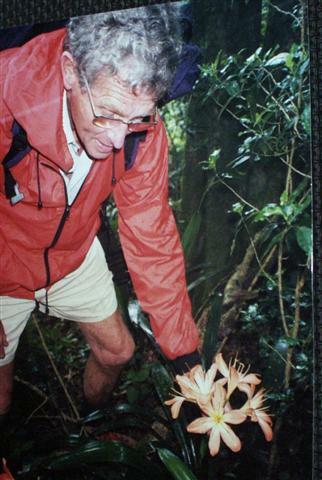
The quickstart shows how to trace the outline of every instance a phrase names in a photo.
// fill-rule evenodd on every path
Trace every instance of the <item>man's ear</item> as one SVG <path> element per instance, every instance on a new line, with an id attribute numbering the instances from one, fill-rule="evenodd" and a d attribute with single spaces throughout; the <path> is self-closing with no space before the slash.
<path id="1" fill-rule="evenodd" d="M 63 79 L 64 86 L 67 91 L 71 90 L 75 85 L 78 81 L 78 76 L 76 66 L 74 60 L 72 56 L 69 52 L 65 51 L 64 51 L 61 56 L 61 68 Z"/>

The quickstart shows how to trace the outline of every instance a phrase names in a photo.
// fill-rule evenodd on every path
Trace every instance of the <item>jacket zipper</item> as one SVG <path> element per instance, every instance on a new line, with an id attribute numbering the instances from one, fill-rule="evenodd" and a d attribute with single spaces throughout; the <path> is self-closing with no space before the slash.
<path id="1" fill-rule="evenodd" d="M 72 205 L 74 204 L 79 195 L 88 175 L 90 172 L 90 170 L 84 180 L 71 204 L 68 204 L 68 197 L 66 185 L 64 180 L 61 176 L 59 172 L 50 166 L 43 163 L 41 164 L 52 170 L 59 175 L 62 179 L 64 187 L 65 199 L 66 202 L 64 211 L 55 234 L 53 239 L 50 245 L 45 249 L 44 254 L 44 259 L 46 274 L 46 283 L 43 288 L 49 287 L 51 278 L 50 272 L 49 257 L 49 252 L 57 243 L 61 235 L 64 226 L 69 216 Z"/>

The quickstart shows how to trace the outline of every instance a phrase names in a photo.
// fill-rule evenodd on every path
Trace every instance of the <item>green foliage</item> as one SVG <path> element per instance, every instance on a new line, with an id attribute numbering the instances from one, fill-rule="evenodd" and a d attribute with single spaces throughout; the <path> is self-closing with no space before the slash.
<path id="1" fill-rule="evenodd" d="M 204 336 L 205 338 L 203 344 L 203 350 L 202 352 L 205 366 L 208 370 L 212 363 L 217 350 L 218 331 L 222 312 L 222 307 L 223 295 L 216 295 L 214 298 L 209 317 L 206 327 Z"/>
<path id="2" fill-rule="evenodd" d="M 142 403 L 147 395 L 151 394 L 151 390 L 152 386 L 150 382 L 150 378 L 151 364 L 143 364 L 140 368 L 136 368 L 132 367 L 127 371 L 126 377 L 126 381 L 122 384 L 122 388 L 126 393 L 127 399 L 130 404 Z"/>
<path id="3" fill-rule="evenodd" d="M 308 79 L 309 73 L 309 64 L 308 55 L 303 46 L 293 44 L 288 52 L 277 53 L 275 48 L 265 52 L 261 47 L 245 60 L 242 51 L 236 55 L 225 57 L 221 51 L 213 63 L 202 67 L 202 79 L 209 84 L 203 101 L 214 102 L 220 108 L 219 117 L 225 112 L 231 115 L 240 125 L 240 133 L 241 143 L 238 149 L 238 155 L 231 161 L 231 166 L 236 168 L 247 162 L 268 160 L 273 161 L 280 160 L 290 163 L 296 151 L 299 166 L 307 168 L 307 158 L 303 157 L 300 143 L 307 142 L 310 128 L 309 85 Z M 212 156 L 209 160 L 210 169 L 212 162 Z"/>
<path id="4" fill-rule="evenodd" d="M 186 129 L 187 109 L 189 104 L 188 100 L 185 96 L 184 98 L 169 102 L 161 109 L 161 114 L 167 128 L 168 135 L 169 141 L 169 146 L 172 153 L 175 151 L 177 153 L 181 152 L 184 150 L 186 139 Z"/>
<path id="5" fill-rule="evenodd" d="M 195 476 L 187 467 L 182 461 L 182 460 L 175 455 L 167 449 L 163 448 L 157 448 L 158 455 L 164 464 L 174 480 L 197 480 Z"/>
<path id="6" fill-rule="evenodd" d="M 71 452 L 60 455 L 55 454 L 56 458 L 48 462 L 47 467 L 50 470 L 62 470 L 78 468 L 83 464 L 114 463 L 120 463 L 139 470 L 143 474 L 147 475 L 147 478 L 154 478 L 158 480 L 163 478 L 156 465 L 152 465 L 145 459 L 144 452 L 140 452 L 125 446 L 121 443 L 116 441 L 93 441 L 86 442 L 75 448 Z"/>
<path id="7" fill-rule="evenodd" d="M 200 231 L 201 221 L 201 215 L 199 211 L 196 211 L 192 216 L 182 236 L 182 244 L 186 260 L 187 262 L 190 257 L 198 237 Z"/>

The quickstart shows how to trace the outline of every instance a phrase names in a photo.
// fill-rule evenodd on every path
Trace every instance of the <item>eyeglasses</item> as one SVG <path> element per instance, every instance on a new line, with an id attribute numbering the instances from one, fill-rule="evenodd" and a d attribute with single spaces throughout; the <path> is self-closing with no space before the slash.
<path id="1" fill-rule="evenodd" d="M 105 129 L 114 128 L 112 127 L 120 123 L 127 125 L 129 132 L 140 132 L 148 130 L 154 127 L 157 123 L 156 111 L 153 115 L 144 117 L 141 119 L 136 119 L 128 121 L 123 120 L 119 118 L 115 118 L 114 116 L 104 115 L 98 115 L 95 110 L 94 103 L 90 88 L 87 80 L 84 74 L 83 77 L 87 91 L 91 106 L 92 111 L 94 118 L 92 122 L 94 125 Z"/>

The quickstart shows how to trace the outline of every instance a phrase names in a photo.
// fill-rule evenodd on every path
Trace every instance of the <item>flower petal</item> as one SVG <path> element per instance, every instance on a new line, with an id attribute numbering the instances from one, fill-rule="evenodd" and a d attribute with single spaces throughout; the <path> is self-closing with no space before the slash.
<path id="1" fill-rule="evenodd" d="M 222 412 L 223 410 L 223 406 L 225 402 L 226 394 L 226 392 L 224 388 L 221 384 L 217 383 L 214 384 L 214 389 L 211 400 L 212 405 L 215 412 Z"/>
<path id="2" fill-rule="evenodd" d="M 227 422 L 233 424 L 239 424 L 243 422 L 247 419 L 247 415 L 243 412 L 240 410 L 232 410 L 229 412 L 225 413 L 223 418 L 224 422 Z"/>
<path id="3" fill-rule="evenodd" d="M 246 394 L 248 398 L 251 398 L 252 395 L 251 386 L 252 385 L 242 382 L 237 385 L 238 389 Z"/>
<path id="4" fill-rule="evenodd" d="M 200 390 L 204 390 L 203 389 L 205 382 L 205 373 L 201 365 L 199 365 L 194 368 L 193 379 Z"/>
<path id="5" fill-rule="evenodd" d="M 226 385 L 228 381 L 228 379 L 226 378 L 221 378 L 214 383 L 218 383 L 222 385 Z"/>
<path id="6" fill-rule="evenodd" d="M 210 431 L 210 436 L 208 444 L 210 452 L 211 455 L 214 456 L 219 452 L 220 444 L 220 434 L 218 428 L 212 428 L 211 433 Z"/>
<path id="7" fill-rule="evenodd" d="M 210 389 L 213 385 L 214 380 L 217 372 L 217 365 L 214 363 L 213 363 L 206 373 L 205 380 L 206 384 Z"/>
<path id="8" fill-rule="evenodd" d="M 241 444 L 240 440 L 230 427 L 226 424 L 222 424 L 220 428 L 220 433 L 221 437 L 224 442 L 232 451 L 237 452 L 241 449 Z"/>
<path id="9" fill-rule="evenodd" d="M 236 388 L 238 385 L 240 381 L 240 378 L 238 373 L 234 366 L 230 366 L 229 371 L 228 381 L 227 390 L 227 398 L 229 399 L 232 393 Z"/>
<path id="10" fill-rule="evenodd" d="M 181 375 L 183 376 L 177 375 L 176 378 L 177 383 L 179 384 L 182 395 L 188 400 L 194 401 L 195 399 L 195 393 L 196 387 L 195 383 L 190 380 L 187 376 Z"/>
<path id="11" fill-rule="evenodd" d="M 270 424 L 265 421 L 265 420 L 258 416 L 258 422 L 264 434 L 266 441 L 271 441 L 273 437 L 273 432 L 271 427 Z"/>
<path id="12" fill-rule="evenodd" d="M 229 374 L 229 370 L 223 358 L 221 353 L 218 353 L 215 358 L 215 362 L 218 368 L 218 369 L 223 376 L 227 378 Z"/>
<path id="13" fill-rule="evenodd" d="M 181 407 L 183 402 L 186 400 L 185 397 L 181 396 L 176 396 L 172 399 L 168 400 L 164 402 L 166 405 L 171 406 L 171 414 L 173 419 L 174 419 L 178 418 Z"/>
<path id="14" fill-rule="evenodd" d="M 261 383 L 261 379 L 259 378 L 257 374 L 247 374 L 247 375 L 243 377 L 242 381 L 249 384 L 256 385 L 260 384 Z"/>
<path id="15" fill-rule="evenodd" d="M 250 403 L 251 407 L 255 409 L 259 409 L 263 404 L 265 399 L 264 394 L 265 390 L 264 389 L 260 389 L 252 399 L 251 397 Z"/>
<path id="16" fill-rule="evenodd" d="M 255 387 L 256 389 L 255 385 L 251 384 L 249 386 L 250 391 L 249 389 L 249 392 L 247 394 L 249 399 L 253 398 L 254 397 Z"/>
<path id="17" fill-rule="evenodd" d="M 210 431 L 213 427 L 214 423 L 212 419 L 208 417 L 201 417 L 199 418 L 198 418 L 192 422 L 187 426 L 187 431 L 188 431 L 192 433 L 206 433 Z"/>

